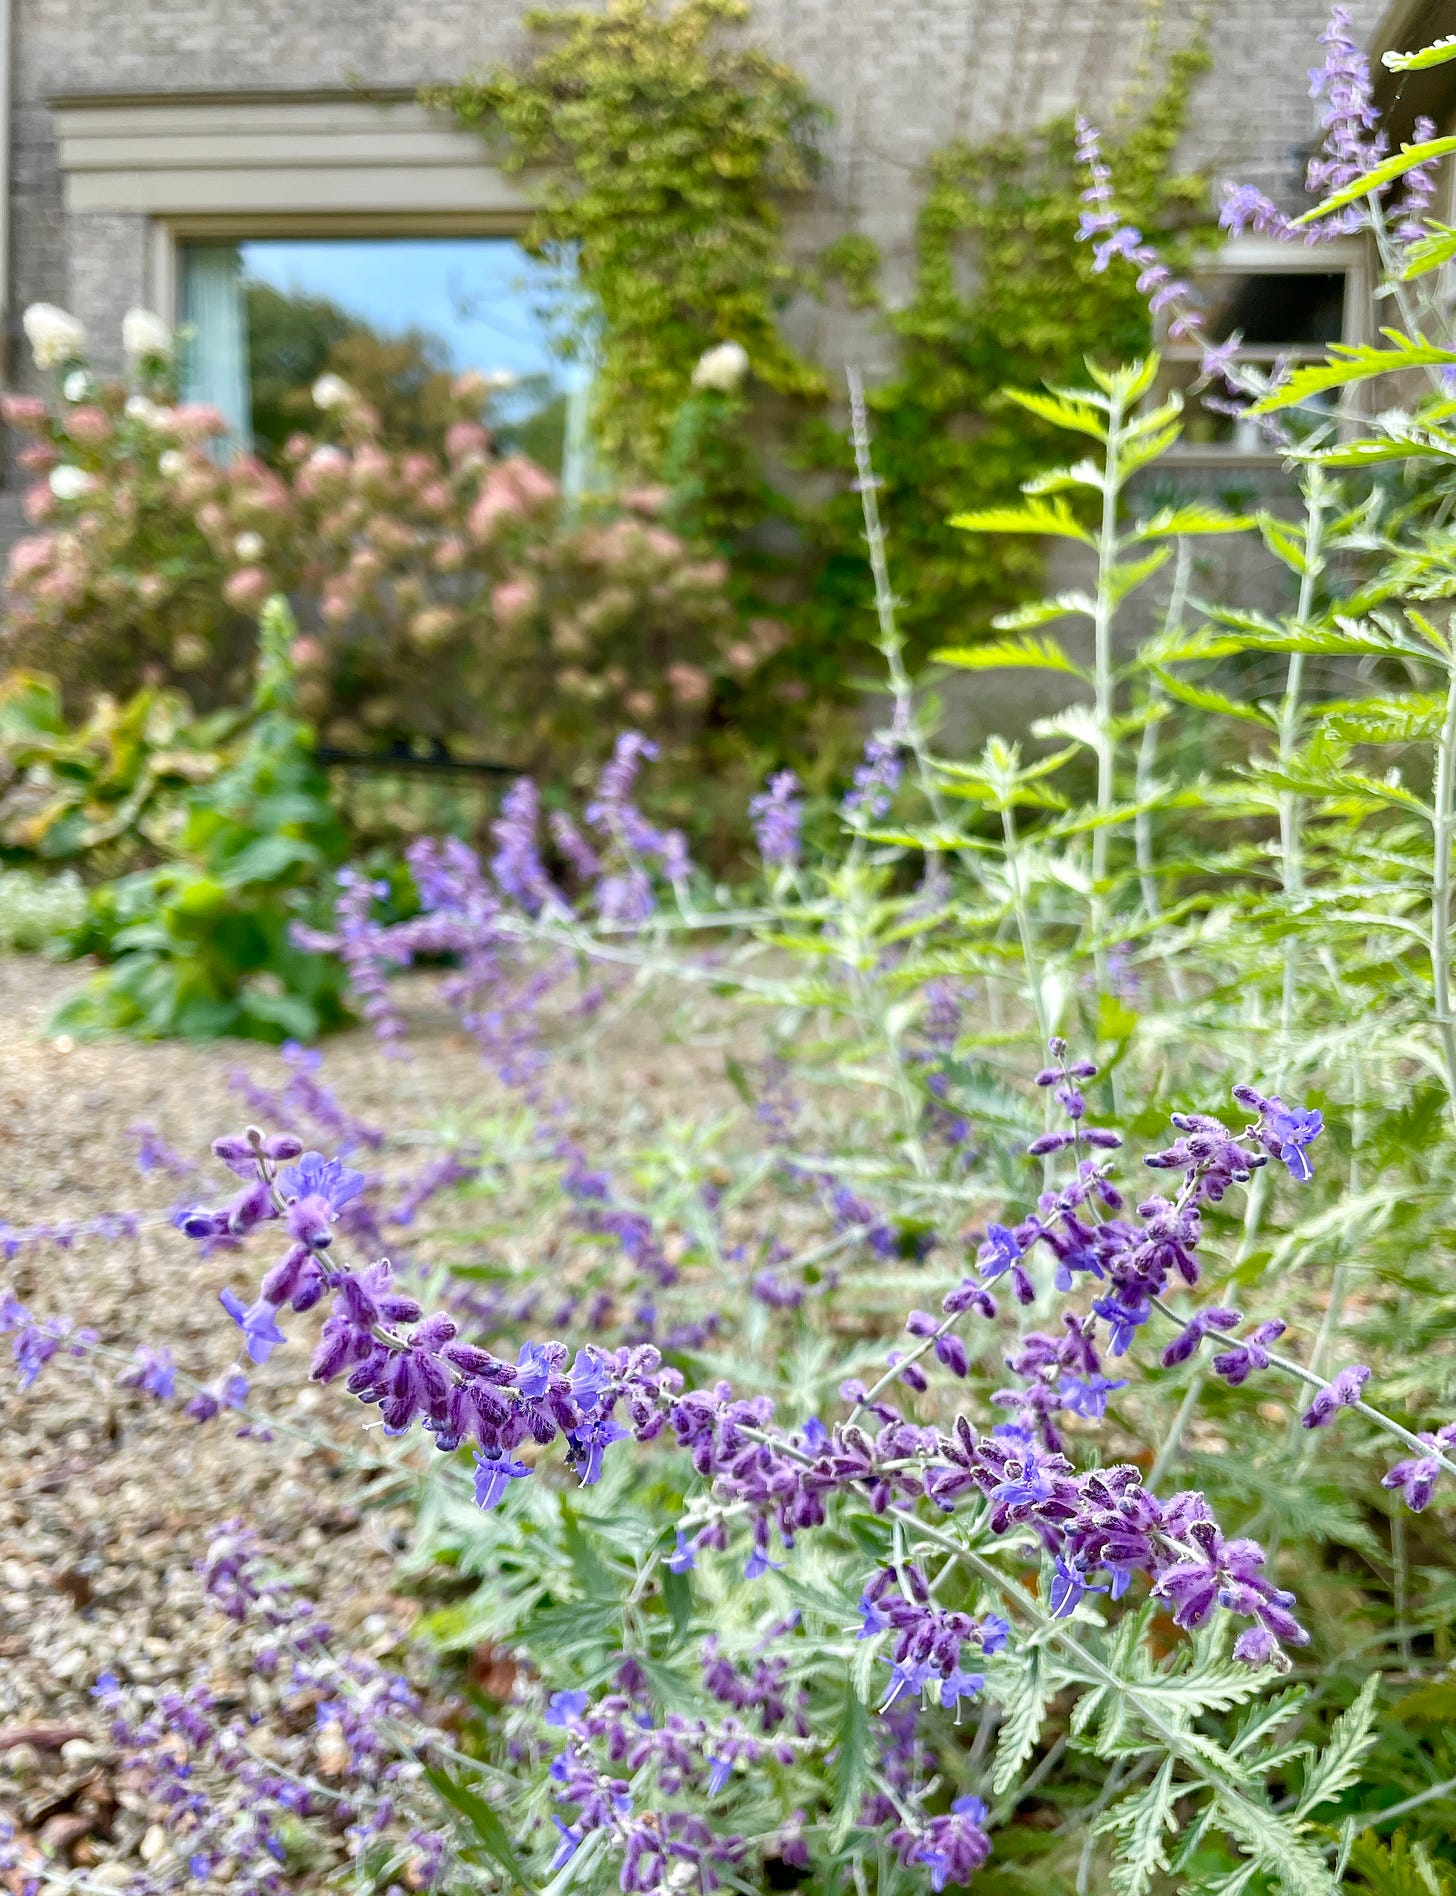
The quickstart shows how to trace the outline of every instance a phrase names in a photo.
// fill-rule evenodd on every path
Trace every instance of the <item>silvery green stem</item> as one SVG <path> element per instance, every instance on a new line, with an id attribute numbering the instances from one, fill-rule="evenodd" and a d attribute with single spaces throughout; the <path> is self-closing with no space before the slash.
<path id="1" fill-rule="evenodd" d="M 1322 470 L 1312 467 L 1304 483 L 1305 513 L 1304 564 L 1296 610 L 1296 626 L 1305 627 L 1313 610 L 1315 585 L 1321 568 L 1319 553 L 1327 495 Z M 1304 887 L 1301 848 L 1302 799 L 1294 792 L 1281 791 L 1279 809 L 1282 887 L 1286 898 L 1298 897 Z M 1288 768 L 1299 739 L 1305 654 L 1291 652 L 1278 722 L 1278 760 L 1281 770 Z M 1296 937 L 1290 932 L 1284 942 L 1279 1058 L 1281 1067 L 1288 1056 L 1298 994 L 1298 953 Z"/>
<path id="2" fill-rule="evenodd" d="M 1435 1019 L 1442 1050 L 1450 1109 L 1456 1121 L 1456 1022 L 1452 1016 L 1451 951 L 1452 851 L 1456 833 L 1456 657 L 1449 661 L 1446 707 L 1438 747 L 1434 792 L 1433 833 L 1434 856 L 1432 876 L 1430 947 Z"/>
<path id="3" fill-rule="evenodd" d="M 1141 806 L 1134 821 L 1134 848 L 1143 903 L 1150 921 L 1161 920 L 1162 906 L 1155 871 L 1151 811 Z M 1180 629 L 1187 600 L 1192 561 L 1187 538 L 1178 537 L 1174 577 L 1164 621 L 1165 635 Z M 1136 766 L 1135 795 L 1138 806 L 1146 805 L 1151 798 L 1158 747 L 1158 717 L 1149 714 L 1141 735 Z M 1187 1000 L 1186 984 L 1176 958 L 1165 954 L 1164 961 L 1174 998 L 1181 1004 Z M 1155 684 L 1149 688 L 1148 703 L 1150 708 L 1163 702 L 1163 692 Z"/>
<path id="4" fill-rule="evenodd" d="M 1121 393 L 1110 395 L 1102 511 L 1098 540 L 1098 571 L 1093 620 L 1094 648 L 1094 693 L 1097 734 L 1097 811 L 1104 818 L 1114 803 L 1116 750 L 1112 727 L 1115 705 L 1115 682 L 1112 642 L 1116 603 L 1111 582 L 1118 551 L 1117 519 L 1120 490 L 1120 439 L 1125 410 Z M 1104 821 L 1092 833 L 1092 920 L 1095 962 L 1099 991 L 1106 991 L 1106 894 L 1104 886 L 1108 872 L 1111 826 Z"/>
<path id="5" fill-rule="evenodd" d="M 1047 1015 L 1033 922 L 1028 908 L 1021 872 L 1018 834 L 1013 810 L 1008 806 L 1001 811 L 1006 870 L 1011 889 L 1023 960 L 1037 1027 L 1040 1047 L 1045 1048 L 1053 1026 Z"/>

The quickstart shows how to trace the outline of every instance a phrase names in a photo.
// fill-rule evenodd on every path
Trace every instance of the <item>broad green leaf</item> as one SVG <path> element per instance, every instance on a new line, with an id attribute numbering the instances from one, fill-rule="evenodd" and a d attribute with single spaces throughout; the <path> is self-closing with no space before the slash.
<path id="1" fill-rule="evenodd" d="M 1371 196 L 1413 169 L 1433 162 L 1456 150 L 1456 137 L 1447 136 L 1414 144 L 1403 144 L 1398 152 L 1363 173 L 1355 180 L 1294 220 L 1296 228 L 1320 220 L 1337 210 Z"/>
<path id="2" fill-rule="evenodd" d="M 1070 659 L 1058 644 L 1049 639 L 1024 638 L 1016 640 L 995 640 L 972 646 L 941 648 L 931 655 L 936 660 L 965 670 L 1018 669 L 1052 670 L 1085 678 L 1085 672 Z"/>
<path id="3" fill-rule="evenodd" d="M 1022 507 L 998 507 L 957 514 L 950 517 L 949 524 L 963 531 L 993 533 L 1020 533 L 1058 537 L 1075 540 L 1095 549 L 1096 537 L 1080 524 L 1066 506 L 1032 501 Z"/>

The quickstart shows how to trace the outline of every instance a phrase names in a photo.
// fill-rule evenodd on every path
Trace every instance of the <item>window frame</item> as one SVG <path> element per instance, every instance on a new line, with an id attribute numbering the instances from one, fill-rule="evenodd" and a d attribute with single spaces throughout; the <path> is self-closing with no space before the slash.
<path id="1" fill-rule="evenodd" d="M 1297 248 L 1276 239 L 1253 237 L 1235 239 L 1195 260 L 1190 274 L 1207 277 L 1235 277 L 1345 274 L 1340 342 L 1354 346 L 1368 341 L 1371 329 L 1371 259 L 1369 237 L 1362 234 Z M 1280 466 L 1284 458 L 1279 451 L 1179 440 L 1167 458 L 1183 465 L 1225 468 L 1267 468 Z M 1173 312 L 1164 311 L 1157 324 L 1157 347 L 1165 365 L 1196 366 L 1204 354 L 1202 345 L 1168 337 Z M 1280 357 L 1296 362 L 1324 362 L 1327 358 L 1327 345 L 1253 345 L 1239 351 L 1237 357 L 1264 363 Z"/>

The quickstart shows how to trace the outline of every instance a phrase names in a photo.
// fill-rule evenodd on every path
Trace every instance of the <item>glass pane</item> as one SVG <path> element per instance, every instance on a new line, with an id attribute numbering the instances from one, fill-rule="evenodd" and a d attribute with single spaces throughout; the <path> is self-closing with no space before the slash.
<path id="1" fill-rule="evenodd" d="M 568 455 L 568 439 L 579 439 L 588 379 L 583 364 L 564 359 L 574 333 L 569 282 L 561 269 L 531 258 L 514 238 L 400 238 L 249 239 L 236 244 L 188 243 L 181 254 L 182 318 L 192 331 L 185 364 L 185 393 L 221 407 L 239 436 L 266 457 L 276 455 L 289 434 L 318 420 L 309 390 L 321 373 L 340 374 L 378 409 L 392 443 L 439 443 L 450 381 L 466 368 L 510 373 L 516 384 L 491 402 L 499 447 L 525 452 L 558 475 L 569 458 L 579 485 L 581 454 Z"/>
<path id="2" fill-rule="evenodd" d="M 1295 272 L 1260 272 L 1218 279 L 1207 305 L 1210 315 L 1209 334 L 1220 340 L 1239 330 L 1246 346 L 1279 348 L 1291 346 L 1319 347 L 1342 339 L 1345 292 L 1345 272 L 1299 271 Z"/>

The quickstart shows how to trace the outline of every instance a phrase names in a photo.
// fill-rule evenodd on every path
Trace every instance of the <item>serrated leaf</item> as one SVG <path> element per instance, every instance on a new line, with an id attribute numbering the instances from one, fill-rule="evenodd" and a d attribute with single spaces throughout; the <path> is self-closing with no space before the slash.
<path id="1" fill-rule="evenodd" d="M 1353 1705 L 1336 1720 L 1327 1742 L 1307 1776 L 1296 1811 L 1297 1816 L 1303 1817 L 1323 1803 L 1329 1802 L 1358 1780 L 1361 1763 L 1376 1741 L 1375 1704 L 1380 1684 L 1379 1673 L 1371 1673 Z"/>
<path id="2" fill-rule="evenodd" d="M 1048 1678 L 1047 1660 L 1040 1648 L 1033 1647 L 1026 1653 L 1025 1662 L 1012 1693 L 1003 1702 L 993 1782 L 993 1787 L 999 1795 L 1010 1788 L 1036 1744 L 1050 1699 L 1055 1688 Z"/>
<path id="3" fill-rule="evenodd" d="M 1008 388 L 1002 391 L 1007 399 L 1052 425 L 1081 433 L 1100 441 L 1106 440 L 1106 423 L 1097 408 L 1072 396 L 1039 391 Z"/>
<path id="4" fill-rule="evenodd" d="M 871 1762 L 870 1715 L 867 1707 L 851 1683 L 846 1689 L 844 1709 L 836 1735 L 834 1816 L 830 1848 L 839 1849 L 857 1819 L 870 1783 Z"/>
<path id="5" fill-rule="evenodd" d="M 935 660 L 966 670 L 983 670 L 1007 668 L 1051 670 L 1082 677 L 1087 676 L 1053 640 L 1028 638 L 1012 640 L 994 640 L 972 646 L 942 648 L 931 654 Z"/>
<path id="6" fill-rule="evenodd" d="M 1249 530 L 1254 524 L 1254 516 L 1228 513 L 1214 506 L 1200 503 L 1189 503 L 1165 508 L 1135 528 L 1133 538 L 1148 539 L 1192 535 L 1224 534 Z"/>
<path id="7" fill-rule="evenodd" d="M 1024 506 L 992 508 L 952 515 L 948 524 L 958 529 L 971 532 L 1002 533 L 1020 533 L 1073 539 L 1092 548 L 1096 546 L 1095 537 L 1075 519 L 1068 506 L 1031 501 Z"/>
<path id="8" fill-rule="evenodd" d="M 1406 53 L 1390 50 L 1382 54 L 1382 62 L 1391 72 L 1409 72 L 1429 69 L 1456 59 L 1456 35 L 1449 35 L 1438 39 L 1415 52 Z"/>
<path id="9" fill-rule="evenodd" d="M 994 617 L 991 622 L 995 630 L 1012 632 L 1028 630 L 1067 616 L 1080 615 L 1091 617 L 1097 612 L 1095 602 L 1085 591 L 1068 591 L 1055 596 L 1035 601 Z"/>
<path id="10" fill-rule="evenodd" d="M 1456 353 L 1389 328 L 1380 332 L 1392 345 L 1385 350 L 1371 345 L 1331 344 L 1327 362 L 1297 369 L 1248 410 L 1252 416 L 1277 412 L 1351 383 L 1423 367 L 1456 365 Z M 1456 149 L 1456 139 L 1441 141 L 1449 149 Z"/>
<path id="11" fill-rule="evenodd" d="M 1274 728 L 1278 721 L 1271 713 L 1261 707 L 1235 700 L 1208 686 L 1193 683 L 1155 666 L 1155 674 L 1170 696 L 1196 709 Z"/>
<path id="12" fill-rule="evenodd" d="M 425 1776 L 440 1798 L 466 1819 L 474 1835 L 486 1853 L 517 1883 L 529 1888 L 530 1880 L 516 1853 L 503 1823 L 480 1795 L 437 1768 L 427 1764 L 423 1766 Z"/>
<path id="13" fill-rule="evenodd" d="M 1173 1780 L 1173 1759 L 1167 1758 L 1152 1783 L 1135 1796 L 1124 1799 L 1098 1820 L 1095 1829 L 1100 1833 L 1126 1834 L 1114 1857 L 1109 1881 L 1116 1896 L 1144 1896 L 1154 1877 L 1169 1869 L 1168 1835 L 1176 1829 L 1176 1805 L 1182 1789 Z"/>
<path id="14" fill-rule="evenodd" d="M 1230 1794 L 1221 1790 L 1217 1794 L 1218 1811 L 1225 1828 L 1244 1847 L 1259 1868 L 1278 1877 L 1286 1896 L 1337 1896 L 1337 1887 L 1321 1855 L 1302 1841 L 1281 1817 L 1251 1798 Z"/>
<path id="15" fill-rule="evenodd" d="M 1456 150 L 1456 137 L 1448 136 L 1401 146 L 1398 152 L 1361 174 L 1358 178 L 1294 220 L 1295 227 L 1304 226 L 1383 190 L 1385 186 L 1417 167 L 1431 163 Z"/>

